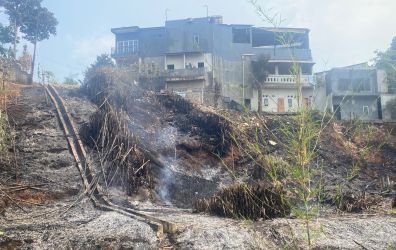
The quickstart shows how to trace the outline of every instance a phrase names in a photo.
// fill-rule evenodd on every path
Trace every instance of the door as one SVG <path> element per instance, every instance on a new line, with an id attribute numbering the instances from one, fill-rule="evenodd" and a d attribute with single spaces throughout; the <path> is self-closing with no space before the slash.
<path id="1" fill-rule="evenodd" d="M 333 109 L 335 113 L 335 117 L 339 120 L 341 120 L 341 106 L 339 105 L 335 105 L 334 104 Z"/>
<path id="2" fill-rule="evenodd" d="M 281 113 L 285 112 L 285 107 L 284 98 L 278 98 L 278 104 L 277 102 L 278 106 L 278 112 Z"/>
<path id="3" fill-rule="evenodd" d="M 304 98 L 303 101 L 304 103 L 303 104 L 305 108 L 309 107 L 309 99 L 308 98 Z"/>
<path id="4" fill-rule="evenodd" d="M 378 117 L 378 119 L 382 120 L 383 118 L 382 106 L 381 102 L 381 98 L 379 97 L 377 100 Z"/>

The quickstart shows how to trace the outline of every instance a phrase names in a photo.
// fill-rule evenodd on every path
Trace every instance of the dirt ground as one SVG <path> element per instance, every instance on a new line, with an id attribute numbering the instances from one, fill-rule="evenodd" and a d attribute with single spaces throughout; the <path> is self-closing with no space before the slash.
<path id="1" fill-rule="evenodd" d="M 1 198 L 0 231 L 5 232 L 0 238 L 0 249 L 157 249 L 163 246 L 157 237 L 154 229 L 144 222 L 113 212 L 102 211 L 95 208 L 83 192 L 81 179 L 52 106 L 45 95 L 44 89 L 37 87 L 25 88 L 15 104 L 9 107 L 10 119 L 15 129 L 15 152 L 17 163 L 10 161 L 3 161 L 0 168 Z M 174 223 L 178 226 L 178 232 L 167 236 L 167 246 L 174 249 L 269 249 L 304 248 L 304 225 L 300 220 L 287 218 L 253 222 L 248 220 L 240 221 L 193 213 L 190 209 L 183 209 L 183 204 L 188 204 L 196 196 L 202 195 L 207 196 L 232 180 L 228 174 L 209 153 L 211 149 L 195 146 L 201 143 L 202 138 L 197 138 L 194 126 L 179 130 L 184 118 L 170 114 L 152 107 L 148 115 L 141 104 L 129 111 L 135 115 L 131 123 L 135 132 L 145 139 L 146 146 L 166 156 L 164 160 L 169 166 L 171 173 L 159 173 L 159 177 L 170 179 L 163 183 L 158 183 L 156 192 L 161 196 L 160 191 L 167 190 L 160 198 L 170 199 L 167 205 L 133 199 L 116 188 L 113 192 L 123 202 L 127 202 L 146 213 Z M 314 245 L 315 249 L 396 249 L 396 217 L 394 213 L 382 214 L 377 213 L 372 215 L 354 214 L 325 215 L 316 221 L 312 222 L 315 229 Z M 74 90 L 66 89 L 59 89 L 68 109 L 76 124 L 81 126 L 97 108 L 84 97 Z M 183 147 L 175 147 L 175 151 L 169 151 L 168 142 L 171 148 L 176 144 L 173 140 L 174 131 L 178 131 L 177 139 Z M 158 131 L 147 132 L 147 124 L 158 124 Z M 12 191 L 16 183 L 25 190 L 20 191 Z M 394 163 L 390 162 L 390 172 L 394 172 Z M 176 164 L 171 164 L 175 159 L 179 159 Z M 331 153 L 327 152 L 327 157 L 332 158 Z M 190 164 L 194 158 L 197 164 Z M 10 149 L 11 157 L 15 153 Z M 202 157 L 207 160 L 200 161 Z"/>

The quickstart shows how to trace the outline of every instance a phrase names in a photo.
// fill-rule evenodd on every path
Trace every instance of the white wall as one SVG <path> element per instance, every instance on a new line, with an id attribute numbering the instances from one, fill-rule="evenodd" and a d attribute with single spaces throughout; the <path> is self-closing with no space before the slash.
<path id="1" fill-rule="evenodd" d="M 184 64 L 184 56 L 183 54 L 179 54 L 177 55 L 166 55 L 166 60 L 165 70 L 167 67 L 167 65 L 171 65 L 172 64 L 174 65 L 174 69 L 184 69 L 185 65 Z"/>
<path id="2" fill-rule="evenodd" d="M 296 99 L 297 94 L 297 90 L 292 88 L 288 89 L 267 89 L 263 88 L 263 102 L 262 100 L 263 107 L 263 111 L 268 112 L 278 112 L 278 98 L 284 98 L 285 112 L 293 112 L 297 110 L 298 104 L 297 97 Z M 258 109 L 258 95 L 257 90 L 253 90 L 253 97 L 251 100 L 251 104 L 252 110 L 257 111 Z M 312 89 L 303 89 L 303 98 L 312 98 L 313 94 Z M 269 106 L 264 106 L 264 98 L 269 98 Z M 292 100 L 292 106 L 289 108 L 288 101 L 290 97 Z"/>
<path id="3" fill-rule="evenodd" d="M 182 54 L 172 55 L 166 55 L 166 63 L 165 67 L 166 69 L 167 65 L 173 64 L 175 65 L 175 69 L 184 69 L 186 64 L 187 65 L 191 63 L 191 64 L 193 68 L 198 68 L 198 63 L 203 62 L 205 66 L 205 68 L 209 68 L 212 64 L 212 58 L 211 54 L 193 53 L 184 53 L 186 54 L 180 53 Z"/>

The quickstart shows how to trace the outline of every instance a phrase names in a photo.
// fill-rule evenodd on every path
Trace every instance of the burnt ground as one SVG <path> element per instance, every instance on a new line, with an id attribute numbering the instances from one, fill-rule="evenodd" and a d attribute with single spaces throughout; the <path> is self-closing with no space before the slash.
<path id="1" fill-rule="evenodd" d="M 30 189 L 20 192 L 9 193 L 13 200 L 2 197 L 4 206 L 0 221 L 1 229 L 5 234 L 0 240 L 0 249 L 89 249 L 122 247 L 126 248 L 134 247 L 145 249 L 156 246 L 157 240 L 155 232 L 146 224 L 112 212 L 105 212 L 95 209 L 91 203 L 82 192 L 82 184 L 79 173 L 75 165 L 63 133 L 59 126 L 55 111 L 51 104 L 47 103 L 44 89 L 39 87 L 25 88 L 16 105 L 10 107 L 8 111 L 15 129 L 15 146 L 17 154 L 18 184 L 32 186 L 39 185 L 40 189 Z M 2 165 L 1 172 L 2 191 L 7 185 L 16 184 L 14 164 L 7 167 Z M 86 102 L 84 106 L 85 110 L 91 112 L 95 107 Z"/>
<path id="2" fill-rule="evenodd" d="M 97 210 L 83 194 L 80 179 L 52 106 L 47 104 L 43 88 L 33 87 L 24 90 L 16 105 L 11 107 L 9 112 L 13 118 L 16 138 L 16 151 L 18 166 L 18 182 L 29 186 L 40 185 L 38 189 L 29 189 L 22 194 L 11 193 L 13 200 L 2 197 L 3 212 L 0 216 L 0 229 L 6 233 L 0 239 L 0 248 L 9 249 L 148 249 L 157 249 L 159 245 L 154 231 L 147 224 L 116 213 Z M 195 197 L 208 197 L 222 186 L 233 181 L 229 172 L 223 168 L 218 156 L 213 153 L 213 149 L 222 154 L 218 139 L 210 126 L 207 131 L 201 122 L 209 119 L 201 113 L 192 114 L 187 107 L 183 114 L 177 107 L 167 106 L 154 96 L 146 96 L 146 101 L 138 98 L 134 102 L 138 104 L 128 111 L 131 118 L 131 129 L 141 138 L 142 144 L 168 166 L 165 172 L 157 171 L 156 192 L 159 200 L 168 201 L 166 207 L 154 199 L 152 203 L 145 198 L 143 202 L 132 197 L 128 197 L 120 190 L 115 188 L 112 193 L 145 212 L 177 224 L 180 232 L 168 237 L 174 249 L 278 249 L 303 246 L 304 232 L 303 223 L 296 219 L 278 219 L 254 222 L 248 221 L 239 221 L 192 213 L 189 209 L 179 209 L 187 206 Z M 396 218 L 389 213 L 336 215 L 326 216 L 313 222 L 317 236 L 313 244 L 319 249 L 391 249 L 396 247 L 396 242 L 393 237 L 396 233 Z M 96 107 L 75 91 L 61 89 L 61 93 L 75 122 L 80 125 L 88 121 L 88 117 L 95 111 Z M 342 178 L 347 164 L 341 163 L 354 155 L 350 151 L 345 150 L 347 142 L 342 135 L 340 146 L 342 150 L 338 150 L 336 144 L 324 149 L 324 157 L 331 159 L 342 168 L 334 178 Z M 13 163 L 5 162 L 0 166 L 1 174 L 2 190 L 15 183 L 15 167 Z M 394 145 L 390 142 L 388 146 L 391 174 L 394 169 L 392 154 Z M 282 152 L 269 148 L 274 154 Z M 223 155 L 225 160 L 231 155 Z"/>

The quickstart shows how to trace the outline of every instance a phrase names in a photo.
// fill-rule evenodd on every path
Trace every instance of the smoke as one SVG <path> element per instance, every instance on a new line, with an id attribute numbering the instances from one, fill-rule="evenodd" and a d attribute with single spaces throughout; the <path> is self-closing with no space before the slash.
<path id="1" fill-rule="evenodd" d="M 170 200 L 170 187 L 173 182 L 174 178 L 173 172 L 172 172 L 170 168 L 166 167 L 165 168 L 161 168 L 160 172 L 160 176 L 159 189 L 158 193 L 160 197 L 165 203 L 167 205 L 172 205 L 172 203 Z"/>

